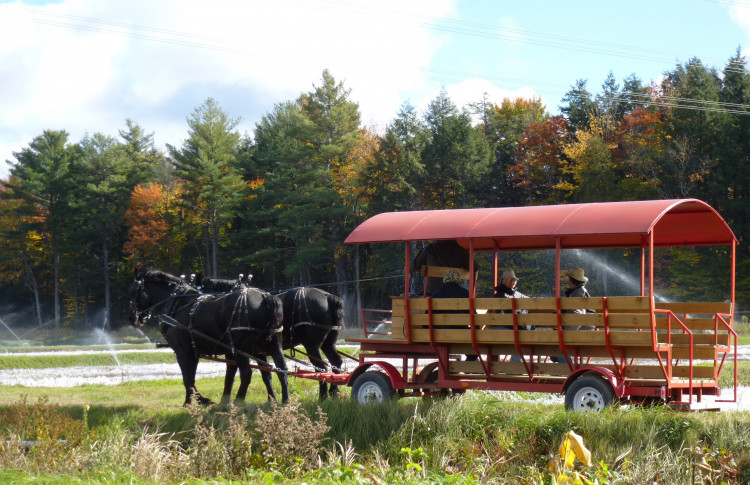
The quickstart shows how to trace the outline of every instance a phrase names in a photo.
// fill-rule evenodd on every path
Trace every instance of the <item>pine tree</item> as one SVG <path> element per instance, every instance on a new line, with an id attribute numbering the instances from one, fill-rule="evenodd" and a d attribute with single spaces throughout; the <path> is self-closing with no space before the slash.
<path id="1" fill-rule="evenodd" d="M 234 215 L 239 202 L 243 197 L 246 186 L 236 168 L 236 157 L 240 136 L 235 129 L 239 122 L 239 118 L 231 118 L 219 106 L 215 99 L 209 98 L 188 118 L 189 136 L 180 149 L 168 146 L 175 168 L 175 174 L 185 181 L 186 200 L 200 216 L 201 225 L 206 237 L 206 274 L 214 277 L 218 277 L 220 240 L 224 231 Z"/>

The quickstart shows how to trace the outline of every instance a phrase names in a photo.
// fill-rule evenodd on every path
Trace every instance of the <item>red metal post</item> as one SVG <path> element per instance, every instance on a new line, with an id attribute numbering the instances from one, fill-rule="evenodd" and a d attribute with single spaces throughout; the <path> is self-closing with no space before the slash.
<path id="1" fill-rule="evenodd" d="M 406 240 L 405 247 L 405 284 L 404 299 L 405 319 L 407 343 L 412 343 L 412 334 L 409 301 L 409 284 L 410 248 L 410 242 Z"/>

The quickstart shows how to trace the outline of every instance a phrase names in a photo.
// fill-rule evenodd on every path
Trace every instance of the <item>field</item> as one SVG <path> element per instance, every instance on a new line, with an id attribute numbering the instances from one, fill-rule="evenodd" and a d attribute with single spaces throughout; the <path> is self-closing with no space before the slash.
<path id="1" fill-rule="evenodd" d="M 346 397 L 318 403 L 316 382 L 291 378 L 292 403 L 279 407 L 266 402 L 265 391 L 256 374 L 245 403 L 223 403 L 205 408 L 181 406 L 185 391 L 177 378 L 70 387 L 0 386 L 0 483 L 311 483 L 431 483 L 461 484 L 468 483 L 552 483 L 549 465 L 557 458 L 556 478 L 583 471 L 593 483 L 698 483 L 699 478 L 718 483 L 721 476 L 729 483 L 750 483 L 750 412 L 682 413 L 660 406 L 646 408 L 618 407 L 599 414 L 565 412 L 560 399 L 550 395 L 470 391 L 462 396 L 440 400 L 408 399 L 361 407 Z M 113 365 L 101 354 L 22 356 L 17 347 L 8 353 L 8 344 L 0 350 L 0 368 Z M 585 468 L 579 460 L 566 469 L 560 446 L 569 430 L 576 432 L 591 453 L 592 467 Z M 118 358 L 140 365 L 173 360 L 171 353 L 150 354 L 128 338 L 119 338 L 129 344 L 115 346 Z M 202 393 L 218 402 L 223 384 L 222 377 L 204 377 L 197 382 Z M 748 385 L 750 370 L 744 361 L 738 369 L 742 385 Z M 76 338 L 60 339 L 71 350 L 102 348 L 76 345 Z"/>

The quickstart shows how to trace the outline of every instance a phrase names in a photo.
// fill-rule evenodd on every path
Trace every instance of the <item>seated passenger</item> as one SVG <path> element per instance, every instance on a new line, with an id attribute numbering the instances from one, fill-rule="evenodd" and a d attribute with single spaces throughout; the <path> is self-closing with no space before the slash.
<path id="1" fill-rule="evenodd" d="M 528 296 L 517 291 L 516 287 L 519 280 L 512 269 L 508 269 L 503 272 L 500 285 L 494 288 L 495 295 L 494 296 L 498 298 L 528 298 Z M 521 356 L 515 355 L 510 357 L 510 362 L 522 362 Z M 496 326 L 490 328 L 497 329 L 508 329 L 512 330 L 513 326 Z M 519 330 L 531 330 L 531 326 L 519 326 Z M 527 313 L 527 310 L 517 310 L 517 313 Z M 500 313 L 510 313 L 504 310 Z"/>
<path id="2" fill-rule="evenodd" d="M 463 280 L 456 270 L 449 270 L 442 280 L 444 283 L 431 294 L 431 298 L 469 298 L 469 291 L 463 285 Z M 440 313 L 445 313 L 449 311 L 443 311 Z"/>
<path id="3" fill-rule="evenodd" d="M 564 292 L 564 297 L 583 297 L 587 298 L 591 296 L 584 285 L 588 282 L 588 278 L 584 274 L 584 270 L 581 268 L 574 268 L 563 273 L 563 275 L 568 277 L 567 287 Z M 577 327 L 567 326 L 563 329 L 570 330 L 595 330 L 596 326 L 581 326 Z M 573 310 L 566 310 L 565 313 L 574 313 L 579 314 L 594 313 L 594 310 L 578 309 Z"/>
<path id="4" fill-rule="evenodd" d="M 443 278 L 443 284 L 436 290 L 432 293 L 431 298 L 435 299 L 446 298 L 469 298 L 469 292 L 463 285 L 463 280 L 456 270 L 449 270 Z M 465 313 L 464 311 L 458 310 L 436 310 L 432 313 Z M 476 355 L 466 355 L 466 361 L 476 361 L 479 357 Z M 466 326 L 461 326 L 459 327 L 443 327 L 446 328 L 458 328 L 463 329 L 468 327 Z"/>
<path id="5" fill-rule="evenodd" d="M 498 298 L 528 298 L 528 296 L 516 290 L 516 287 L 519 280 L 512 269 L 509 269 L 504 271 L 501 278 L 501 282 L 498 286 L 494 288 L 495 295 L 494 296 Z M 527 330 L 532 329 L 528 326 L 521 326 L 520 329 Z M 512 326 L 502 326 L 496 328 L 512 329 Z M 517 313 L 527 313 L 527 310 L 517 310 Z M 509 313 L 506 311 L 501 311 L 501 313 Z"/>

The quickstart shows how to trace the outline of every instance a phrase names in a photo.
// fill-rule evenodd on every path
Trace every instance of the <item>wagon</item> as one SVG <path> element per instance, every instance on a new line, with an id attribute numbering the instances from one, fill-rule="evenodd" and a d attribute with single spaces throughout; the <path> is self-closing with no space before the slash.
<path id="1" fill-rule="evenodd" d="M 466 279 L 470 297 L 437 299 L 407 293 L 391 297 L 391 308 L 360 310 L 365 337 L 347 340 L 360 345 L 359 363 L 347 380 L 354 398 L 362 402 L 399 397 L 438 395 L 470 389 L 563 393 L 567 409 L 600 410 L 615 402 L 644 403 L 657 401 L 691 409 L 706 396 L 720 397 L 719 377 L 726 366 L 733 363 L 734 401 L 737 397 L 737 335 L 733 327 L 736 238 L 722 217 L 706 203 L 696 199 L 681 199 L 519 207 L 436 210 L 382 213 L 363 222 L 345 239 L 348 244 L 403 243 L 404 256 L 404 288 L 410 288 L 410 263 L 415 241 L 455 240 L 469 252 L 471 269 L 478 257 L 491 262 L 491 274 L 478 277 L 475 271 L 456 268 Z M 655 297 L 655 251 L 667 248 L 717 246 L 726 257 L 726 295 L 716 301 L 664 302 Z M 561 257 L 571 250 L 615 249 L 625 250 L 641 264 L 633 294 L 561 299 Z M 534 298 L 477 297 L 477 288 L 485 278 L 494 286 L 499 282 L 500 261 L 507 252 L 554 251 L 554 296 Z M 441 276 L 452 268 L 429 266 L 421 267 L 421 276 Z M 373 322 L 380 322 L 385 331 L 373 331 Z M 583 314 L 568 311 L 583 308 L 593 310 Z M 595 330 L 571 330 L 583 326 Z"/>

